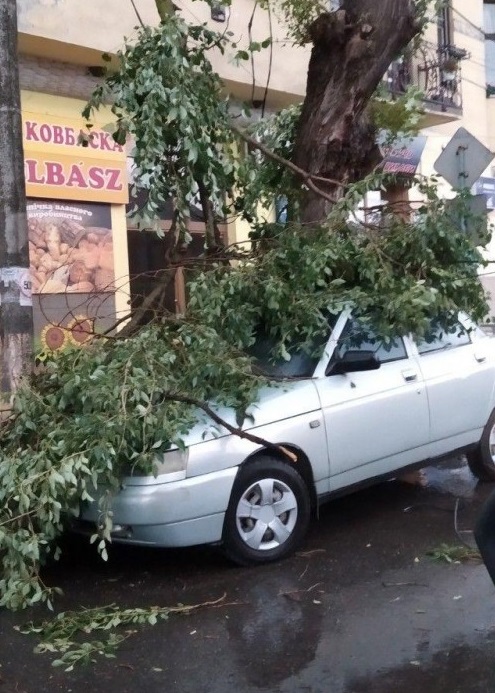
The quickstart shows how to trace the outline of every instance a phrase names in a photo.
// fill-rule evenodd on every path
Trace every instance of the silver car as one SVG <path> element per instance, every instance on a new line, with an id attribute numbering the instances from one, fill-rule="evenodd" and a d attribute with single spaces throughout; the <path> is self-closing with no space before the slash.
<path id="1" fill-rule="evenodd" d="M 259 564 L 283 558 L 300 546 L 315 508 L 336 493 L 459 450 L 465 451 L 472 472 L 480 479 L 495 482 L 495 341 L 464 317 L 449 331 L 437 329 L 422 343 L 408 336 L 399 337 L 385 345 L 348 313 L 341 314 L 319 360 L 300 353 L 284 364 L 266 364 L 279 376 L 288 378 L 262 391 L 245 424 L 245 429 L 273 444 L 269 448 L 229 433 L 204 418 L 187 434 L 185 451 L 175 449 L 165 453 L 158 462 L 158 476 L 134 476 L 124 479 L 120 492 L 112 498 L 112 540 L 130 544 L 172 547 L 211 543 L 221 544 L 229 557 L 241 564 Z M 102 507 L 97 501 L 83 506 L 76 528 L 80 531 L 91 531 L 102 519 Z M 230 410 L 216 410 L 224 420 L 235 426 L 235 414 Z"/>

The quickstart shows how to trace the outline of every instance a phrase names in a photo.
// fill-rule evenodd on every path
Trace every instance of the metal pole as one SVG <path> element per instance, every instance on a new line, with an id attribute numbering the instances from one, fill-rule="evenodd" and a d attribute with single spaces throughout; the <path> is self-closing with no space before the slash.
<path id="1" fill-rule="evenodd" d="M 458 168 L 458 173 L 459 189 L 466 189 L 466 179 L 468 178 L 468 174 L 466 170 L 466 153 L 468 146 L 460 145 L 456 152 Z"/>
<path id="2" fill-rule="evenodd" d="M 17 15 L 16 0 L 0 0 L 0 405 L 10 401 L 22 377 L 28 373 L 32 367 L 33 333 L 31 286 L 29 271 L 29 254 L 24 175 L 21 114 L 17 51 Z"/>
<path id="3" fill-rule="evenodd" d="M 468 174 L 466 170 L 466 153 L 468 146 L 460 145 L 457 150 L 456 153 L 458 169 L 458 186 L 461 191 L 467 188 L 466 181 Z M 467 224 L 466 219 L 464 214 L 461 214 L 459 219 L 462 232 L 465 233 L 467 232 Z"/>

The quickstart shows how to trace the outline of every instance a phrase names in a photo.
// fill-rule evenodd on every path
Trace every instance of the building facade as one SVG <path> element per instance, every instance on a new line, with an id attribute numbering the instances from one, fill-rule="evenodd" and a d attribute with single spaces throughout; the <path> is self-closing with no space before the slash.
<path id="1" fill-rule="evenodd" d="M 158 241 L 148 233 L 136 233 L 125 218 L 128 195 L 126 152 L 113 142 L 105 128 L 112 114 L 100 112 L 88 147 L 81 147 L 77 140 L 84 123 L 80 113 L 98 80 L 104 52 L 112 54 L 123 46 L 124 37 L 132 38 L 139 23 L 154 24 L 158 21 L 154 0 L 86 0 L 17 0 L 26 177 L 36 331 L 41 350 L 60 348 L 68 341 L 84 342 L 89 324 L 104 330 L 126 314 L 140 291 L 146 291 L 140 279 L 160 269 Z M 489 148 L 495 150 L 495 44 L 489 36 L 495 33 L 495 3 L 471 0 L 468 10 L 463 0 L 453 0 L 438 17 L 433 17 L 421 47 L 415 54 L 392 64 L 384 82 L 393 97 L 414 83 L 423 91 L 425 112 L 422 124 L 423 147 L 418 172 L 426 176 L 434 172 L 433 164 L 454 132 L 462 125 Z M 266 97 L 266 107 L 272 111 L 304 99 L 309 49 L 296 48 L 285 42 L 285 30 L 272 17 L 273 47 L 255 54 L 252 63 L 237 65 L 218 53 L 212 59 L 232 99 L 257 104 Z M 270 18 L 250 0 L 233 0 L 230 8 L 187 0 L 176 1 L 186 20 L 230 31 L 241 47 L 250 40 L 261 42 L 270 35 Z M 487 195 L 490 209 L 495 208 L 495 174 L 489 166 L 478 185 Z M 239 222 L 223 229 L 230 241 L 246 239 L 248 229 Z M 495 263 L 486 269 L 482 279 L 495 296 Z M 192 235 L 202 228 L 201 219 L 192 222 Z M 452 189 L 445 184 L 445 195 L 452 195 Z M 488 250 L 495 260 L 495 246 Z M 246 29 L 251 17 L 251 35 Z"/>
<path id="2" fill-rule="evenodd" d="M 425 113 L 420 134 L 427 139 L 417 171 L 424 176 L 436 175 L 435 162 L 459 128 L 464 128 L 491 151 L 495 153 L 495 103 L 490 84 L 495 81 L 495 34 L 490 35 L 495 29 L 495 3 L 477 0 L 466 3 L 461 0 L 451 0 L 437 17 L 432 16 L 422 44 L 412 60 L 408 81 L 415 84 L 423 91 Z M 495 161 L 492 161 L 472 188 L 472 192 L 484 194 L 486 198 L 488 222 L 495 223 Z M 495 239 L 486 250 L 487 267 L 480 270 L 482 281 L 489 295 L 489 321 L 495 316 Z M 453 188 L 440 178 L 440 190 L 447 199 L 454 196 Z M 414 200 L 414 190 L 410 196 Z"/>

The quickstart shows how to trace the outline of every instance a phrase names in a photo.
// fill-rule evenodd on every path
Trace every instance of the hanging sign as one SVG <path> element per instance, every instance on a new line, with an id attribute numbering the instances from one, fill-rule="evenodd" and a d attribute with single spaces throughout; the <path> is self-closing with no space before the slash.
<path id="1" fill-rule="evenodd" d="M 406 138 L 398 140 L 391 145 L 382 145 L 380 148 L 384 158 L 380 169 L 385 173 L 394 174 L 404 176 L 414 176 L 419 165 L 423 151 L 425 147 L 427 138 L 424 136 L 419 136 L 412 138 Z"/>

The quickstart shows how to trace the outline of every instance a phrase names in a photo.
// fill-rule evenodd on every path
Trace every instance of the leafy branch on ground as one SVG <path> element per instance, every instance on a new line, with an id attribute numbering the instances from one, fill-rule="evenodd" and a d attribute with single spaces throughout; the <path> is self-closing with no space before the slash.
<path id="1" fill-rule="evenodd" d="M 453 545 L 444 543 L 439 546 L 428 551 L 426 555 L 433 560 L 441 562 L 454 563 L 460 563 L 470 561 L 482 561 L 481 556 L 478 550 L 474 547 L 471 548 L 465 545 Z"/>
<path id="2" fill-rule="evenodd" d="M 98 607 L 58 613 L 54 618 L 37 623 L 31 622 L 23 626 L 14 626 L 15 629 L 24 634 L 36 635 L 41 641 L 33 650 L 37 653 L 47 653 L 61 655 L 51 663 L 56 667 L 64 667 L 68 673 L 76 666 L 95 662 L 98 657 L 114 658 L 119 645 L 125 640 L 137 632 L 136 628 L 148 625 L 155 625 L 160 621 L 166 620 L 172 615 L 187 615 L 199 609 L 225 607 L 239 604 L 239 602 L 225 602 L 226 593 L 220 598 L 193 605 L 179 604 L 173 607 L 152 606 L 143 608 L 130 608 L 124 609 L 114 604 Z M 87 640 L 88 636 L 96 632 L 101 632 L 104 637 L 98 640 Z"/>

